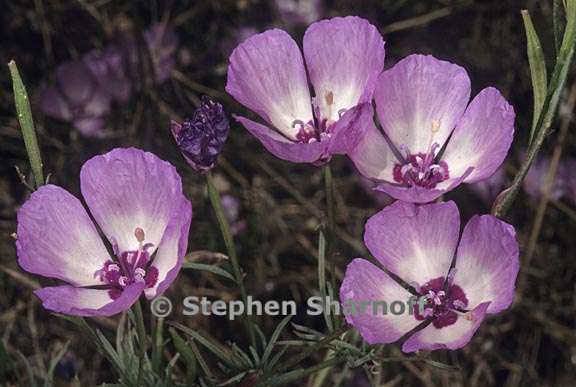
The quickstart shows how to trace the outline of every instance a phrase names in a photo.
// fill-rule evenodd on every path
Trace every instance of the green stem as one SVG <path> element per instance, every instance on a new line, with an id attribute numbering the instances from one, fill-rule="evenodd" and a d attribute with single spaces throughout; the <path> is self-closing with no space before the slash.
<path id="1" fill-rule="evenodd" d="M 235 246 L 228 221 L 224 213 L 219 192 L 217 190 L 214 184 L 213 177 L 209 171 L 206 175 L 208 194 L 217 219 L 228 254 L 235 279 L 240 291 L 242 300 L 246 308 L 248 307 L 248 302 L 246 290 L 244 285 L 244 281 L 237 254 Z M 250 315 L 248 315 L 246 321 L 247 329 L 252 346 L 257 350 L 257 345 L 256 338 Z"/>
<path id="2" fill-rule="evenodd" d="M 16 63 L 12 60 L 8 64 L 12 79 L 15 103 L 19 121 L 26 149 L 35 181 L 36 189 L 45 183 L 42 170 L 42 161 L 33 121 L 28 94 L 19 73 Z"/>
<path id="3" fill-rule="evenodd" d="M 336 220 L 335 221 L 336 214 L 334 192 L 334 187 L 332 171 L 331 172 L 330 164 L 327 164 L 324 168 L 324 177 L 326 197 L 326 201 L 328 224 L 328 240 L 330 248 L 332 248 L 335 230 Z"/>
<path id="4" fill-rule="evenodd" d="M 137 380 L 137 386 L 141 386 L 143 372 L 143 368 L 146 352 L 146 333 L 145 326 L 142 309 L 140 301 L 137 301 L 134 305 L 133 309 L 135 322 L 139 345 L 140 346 L 139 355 L 138 375 Z"/>
<path id="5" fill-rule="evenodd" d="M 164 340 L 163 336 L 164 318 L 154 318 L 153 320 L 154 328 L 152 345 L 152 363 L 154 371 L 159 375 L 161 371 L 162 357 L 162 345 Z"/>

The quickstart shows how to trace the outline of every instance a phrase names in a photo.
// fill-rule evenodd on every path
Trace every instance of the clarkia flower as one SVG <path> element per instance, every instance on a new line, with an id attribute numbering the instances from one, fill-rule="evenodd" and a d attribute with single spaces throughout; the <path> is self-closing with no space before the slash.
<path id="1" fill-rule="evenodd" d="M 366 246 L 386 271 L 362 258 L 355 259 L 348 265 L 340 291 L 341 303 L 358 305 L 363 302 L 386 302 L 388 306 L 397 301 L 405 304 L 413 297 L 424 297 L 421 310 L 417 302 L 412 309 L 400 314 L 374 312 L 374 308 L 369 307 L 346 316 L 348 322 L 357 328 L 364 339 L 370 344 L 395 342 L 410 332 L 402 348 L 405 353 L 420 350 L 451 349 L 461 348 L 468 343 L 484 319 L 486 314 L 496 314 L 509 307 L 513 299 L 516 279 L 519 267 L 518 248 L 514 228 L 490 215 L 476 216 L 469 221 L 460 238 L 460 215 L 455 204 L 450 202 L 418 206 L 414 204 L 397 201 L 367 220 L 364 238 Z M 400 278 L 405 283 L 396 282 L 388 272 Z"/>
<path id="2" fill-rule="evenodd" d="M 379 77 L 374 94 L 377 112 L 382 132 L 372 123 L 358 146 L 348 154 L 363 175 L 380 183 L 377 189 L 387 193 L 397 199 L 420 203 L 430 202 L 463 182 L 474 183 L 490 177 L 505 159 L 513 138 L 515 113 L 512 107 L 497 90 L 491 87 L 485 88 L 468 104 L 470 95 L 470 79 L 463 67 L 428 56 L 412 55 L 402 60 Z"/>
<path id="3" fill-rule="evenodd" d="M 280 18 L 287 26 L 299 25 L 308 25 L 320 19 L 324 9 L 322 2 L 322 0 L 275 0 L 273 4 L 277 10 Z"/>
<path id="4" fill-rule="evenodd" d="M 171 131 L 179 148 L 191 167 L 198 172 L 205 172 L 213 168 L 228 136 L 229 130 L 229 123 L 221 104 L 204 96 L 200 107 L 194 111 L 192 118 L 186 120 L 181 124 L 174 121 L 171 122 Z"/>
<path id="5" fill-rule="evenodd" d="M 143 36 L 154 73 L 154 80 L 156 84 L 160 84 L 170 79 L 172 72 L 176 65 L 176 56 L 179 43 L 178 37 L 172 26 L 166 23 L 157 23 L 152 26 L 143 32 Z M 139 74 L 140 56 L 137 43 L 133 37 L 128 37 L 123 44 L 125 50 L 128 63 L 130 67 L 130 71 L 135 74 Z"/>
<path id="6" fill-rule="evenodd" d="M 66 190 L 55 185 L 46 185 L 39 188 L 18 212 L 17 251 L 20 266 L 28 272 L 64 281 L 66 285 L 47 287 L 35 291 L 46 309 L 63 314 L 82 316 L 110 316 L 126 310 L 144 293 L 149 300 L 163 293 L 176 277 L 182 265 L 187 245 L 192 213 L 191 203 L 183 196 L 181 179 L 173 166 L 150 153 L 132 148 L 114 150 L 88 160 L 81 169 L 80 184 L 83 197 L 95 224 L 81 202 Z M 97 225 L 114 250 L 111 256 L 99 234 Z"/>
<path id="7" fill-rule="evenodd" d="M 113 100 L 122 103 L 126 103 L 130 99 L 132 92 L 132 83 L 128 75 L 126 59 L 121 47 L 115 44 L 109 44 L 101 53 L 97 50 L 92 50 L 83 56 L 83 63 L 87 66 L 98 83 L 101 90 Z"/>
<path id="8" fill-rule="evenodd" d="M 225 194 L 221 196 L 221 202 L 224 213 L 230 225 L 230 230 L 233 235 L 238 235 L 245 229 L 247 225 L 246 220 L 240 218 L 240 201 L 234 195 L 230 194 Z"/>
<path id="9" fill-rule="evenodd" d="M 370 103 L 376 79 L 383 67 L 384 55 L 384 43 L 377 29 L 366 20 L 356 17 L 338 17 L 313 23 L 304 34 L 303 49 L 306 66 L 297 43 L 285 31 L 273 29 L 253 36 L 237 47 L 230 57 L 226 89 L 238 102 L 257 113 L 268 125 L 264 125 L 243 117 L 234 117 L 251 133 L 258 138 L 269 151 L 278 157 L 293 162 L 321 163 L 327 161 L 332 154 L 346 153 L 357 144 L 371 119 Z M 310 94 L 306 69 L 315 93 L 314 99 Z"/>
<path id="10" fill-rule="evenodd" d="M 111 107 L 111 97 L 100 85 L 96 77 L 84 61 L 69 61 L 57 66 L 55 78 L 55 83 L 42 90 L 40 94 L 40 108 L 43 113 L 54 118 L 71 123 L 79 132 L 88 137 L 98 137 L 102 135 L 102 130 L 105 126 Z"/>
<path id="11" fill-rule="evenodd" d="M 532 164 L 523 182 L 523 188 L 524 190 L 532 200 L 538 200 L 543 194 L 550 165 L 550 157 L 545 157 L 547 158 L 538 159 Z M 558 169 L 548 197 L 553 200 L 558 200 L 566 195 L 568 190 L 568 178 L 569 176 L 566 164 L 561 163 Z"/>

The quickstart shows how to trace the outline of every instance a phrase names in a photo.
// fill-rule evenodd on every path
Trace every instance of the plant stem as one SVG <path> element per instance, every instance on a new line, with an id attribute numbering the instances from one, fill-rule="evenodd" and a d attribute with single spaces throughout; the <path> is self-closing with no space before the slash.
<path id="1" fill-rule="evenodd" d="M 336 223 L 335 218 L 336 214 L 334 192 L 334 187 L 332 171 L 331 172 L 330 164 L 327 164 L 324 168 L 324 177 L 326 198 L 326 202 L 328 223 L 328 241 L 330 248 L 332 248 Z"/>
<path id="2" fill-rule="evenodd" d="M 133 309 L 135 322 L 139 345 L 140 346 L 139 357 L 138 373 L 137 382 L 137 386 L 141 386 L 143 368 L 146 352 L 146 335 L 145 326 L 141 304 L 139 299 L 134 305 Z"/>
<path id="3" fill-rule="evenodd" d="M 228 254 L 232 268 L 234 277 L 239 288 L 242 300 L 246 309 L 248 306 L 248 300 L 241 269 L 232 235 L 230 229 L 229 223 L 224 213 L 221 201 L 221 197 L 214 184 L 212 175 L 209 171 L 206 175 L 208 194 L 217 219 Z M 257 350 L 257 345 L 256 338 L 250 315 L 248 315 L 245 321 L 251 344 Z"/>

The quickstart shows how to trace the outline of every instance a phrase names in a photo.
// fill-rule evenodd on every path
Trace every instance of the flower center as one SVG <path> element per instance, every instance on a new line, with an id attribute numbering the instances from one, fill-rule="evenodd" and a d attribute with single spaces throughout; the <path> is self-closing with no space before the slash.
<path id="1" fill-rule="evenodd" d="M 334 102 L 334 94 L 330 91 L 323 96 L 327 107 L 327 113 L 326 111 L 327 118 L 322 118 L 319 107 L 313 98 L 312 103 L 316 121 L 311 120 L 306 123 L 301 120 L 293 120 L 292 127 L 299 129 L 296 135 L 296 142 L 309 144 L 307 143 L 319 142 L 331 136 L 330 129 L 337 120 L 335 121 L 331 119 Z M 338 116 L 340 117 L 345 113 L 345 109 L 338 111 Z"/>
<path id="2" fill-rule="evenodd" d="M 153 244 L 144 244 L 144 231 L 140 228 L 136 228 L 135 232 L 135 236 L 140 244 L 139 250 L 126 251 L 119 254 L 116 261 L 109 260 L 105 262 L 103 269 L 100 272 L 101 279 L 111 286 L 110 295 L 114 300 L 121 295 L 123 289 L 128 286 L 135 283 L 144 283 L 146 288 L 151 288 L 158 282 L 158 269 L 152 266 L 148 267 L 150 259 L 150 255 L 147 251 Z"/>
<path id="3" fill-rule="evenodd" d="M 437 328 L 442 328 L 454 324 L 458 318 L 458 314 L 466 313 L 466 308 L 468 304 L 467 298 L 463 290 L 458 286 L 451 283 L 450 274 L 447 287 L 445 291 L 445 277 L 440 277 L 432 280 L 420 287 L 419 292 L 421 297 L 426 297 L 423 314 L 417 304 L 414 311 L 415 318 L 420 321 L 429 318 L 433 318 L 432 324 Z"/>
<path id="4" fill-rule="evenodd" d="M 449 172 L 447 163 L 443 161 L 436 162 L 436 152 L 441 146 L 437 143 L 433 143 L 428 153 L 407 154 L 403 164 L 395 164 L 393 170 L 393 177 L 396 182 L 409 186 L 420 186 L 426 188 L 435 188 L 437 184 L 449 178 Z"/>

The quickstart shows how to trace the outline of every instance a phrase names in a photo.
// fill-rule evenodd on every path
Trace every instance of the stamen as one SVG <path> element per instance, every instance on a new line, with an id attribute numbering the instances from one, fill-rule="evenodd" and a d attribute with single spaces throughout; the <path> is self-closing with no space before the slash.
<path id="1" fill-rule="evenodd" d="M 329 106 L 334 104 L 334 96 L 332 92 L 330 91 L 325 94 L 325 100 L 327 105 L 329 105 Z"/>
<path id="2" fill-rule="evenodd" d="M 440 128 L 440 124 L 441 124 L 440 120 L 436 119 L 434 119 L 432 120 L 431 131 L 434 133 L 438 132 Z"/>
<path id="3" fill-rule="evenodd" d="M 419 291 L 420 297 L 424 297 L 427 302 L 424 306 L 424 311 L 415 307 L 414 314 L 415 318 L 420 321 L 430 318 L 433 318 L 432 322 L 437 329 L 454 324 L 460 316 L 468 317 L 466 309 L 468 301 L 462 289 L 456 285 L 450 285 L 445 291 L 444 288 L 447 278 L 442 277 L 438 277 L 424 284 Z"/>
<path id="4" fill-rule="evenodd" d="M 449 175 L 448 165 L 443 160 L 436 164 L 436 154 L 440 146 L 438 143 L 432 143 L 427 153 L 410 154 L 406 146 L 400 146 L 400 150 L 407 154 L 404 164 L 395 164 L 393 171 L 393 176 L 395 181 L 410 187 L 415 186 L 419 186 L 432 189 L 439 183 L 448 179 Z"/>
<path id="5" fill-rule="evenodd" d="M 138 226 L 135 230 L 134 234 L 137 241 L 141 243 L 145 240 L 145 234 L 143 229 L 139 227 Z"/>

